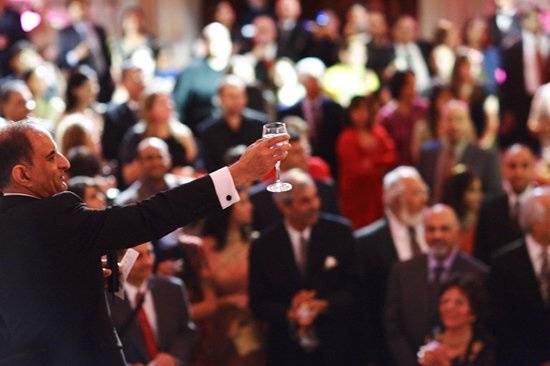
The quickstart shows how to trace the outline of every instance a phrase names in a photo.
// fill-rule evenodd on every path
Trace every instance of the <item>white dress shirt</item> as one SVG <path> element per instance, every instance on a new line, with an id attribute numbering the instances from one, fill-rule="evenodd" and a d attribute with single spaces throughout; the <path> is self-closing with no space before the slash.
<path id="1" fill-rule="evenodd" d="M 544 59 L 548 59 L 549 50 L 550 46 L 547 37 L 544 35 L 537 35 L 526 31 L 522 31 L 523 53 L 525 89 L 532 95 L 534 95 L 538 88 L 543 84 L 544 80 L 541 80 L 540 70 L 537 58 L 537 51 L 542 55 Z"/>
<path id="2" fill-rule="evenodd" d="M 386 210 L 385 214 L 387 219 L 392 237 L 399 261 L 405 261 L 410 259 L 413 257 L 413 253 L 411 249 L 411 242 L 407 225 L 401 222 L 390 210 Z M 429 251 L 424 238 L 424 226 L 420 223 L 415 226 L 416 240 L 423 254 Z"/>
<path id="3" fill-rule="evenodd" d="M 129 302 L 132 309 L 136 309 L 136 296 L 138 293 L 145 293 L 144 301 L 142 307 L 147 317 L 147 319 L 151 327 L 158 342 L 158 329 L 156 311 L 151 291 L 148 288 L 148 281 L 144 281 L 144 282 L 139 288 L 134 286 L 127 282 L 124 282 L 123 286 Z"/>

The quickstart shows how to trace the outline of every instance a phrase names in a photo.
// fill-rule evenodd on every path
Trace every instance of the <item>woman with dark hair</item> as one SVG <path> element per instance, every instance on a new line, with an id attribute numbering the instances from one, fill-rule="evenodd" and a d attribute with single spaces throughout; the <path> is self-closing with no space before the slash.
<path id="1" fill-rule="evenodd" d="M 441 326 L 436 335 L 428 337 L 428 343 L 418 351 L 419 364 L 423 366 L 491 366 L 495 365 L 494 356 L 494 346 L 492 341 L 485 331 L 483 323 L 486 317 L 487 300 L 484 287 L 479 278 L 468 275 L 459 275 L 450 279 L 440 288 L 439 303 L 439 314 Z"/>
<path id="2" fill-rule="evenodd" d="M 469 170 L 463 165 L 459 164 L 453 168 L 453 172 L 444 183 L 443 190 L 442 202 L 453 208 L 459 218 L 461 231 L 461 250 L 472 255 L 479 212 L 483 195 L 480 178 L 476 176 L 473 172 Z"/>
<path id="3" fill-rule="evenodd" d="M 454 98 L 461 100 L 468 104 L 472 120 L 474 123 L 477 139 L 482 146 L 487 148 L 492 147 L 496 139 L 496 135 L 498 131 L 498 104 L 494 96 L 488 96 L 484 91 L 479 79 L 472 73 L 472 65 L 469 57 L 464 55 L 460 55 L 456 59 L 451 78 L 450 88 Z"/>
<path id="4" fill-rule="evenodd" d="M 417 97 L 416 90 L 416 79 L 415 74 L 411 71 L 397 71 L 390 81 L 389 85 L 393 100 L 383 107 L 380 112 L 380 121 L 385 129 L 394 140 L 398 154 L 397 159 L 397 165 L 414 165 L 418 159 L 419 153 L 419 144 L 414 142 L 414 133 L 418 124 L 425 123 L 427 104 L 423 99 Z"/>
<path id="5" fill-rule="evenodd" d="M 191 130 L 184 124 L 174 118 L 174 109 L 171 97 L 167 92 L 159 90 L 150 90 L 145 92 L 141 108 L 142 120 L 131 128 L 124 137 L 120 151 L 120 155 L 123 166 L 122 167 L 123 176 L 126 183 L 132 183 L 139 175 L 139 165 L 136 160 L 137 154 L 137 146 L 142 140 L 148 137 L 157 137 L 167 143 L 172 163 L 172 173 L 180 175 L 181 169 L 188 165 L 192 165 L 197 155 L 197 147 Z"/>
<path id="6" fill-rule="evenodd" d="M 352 221 L 353 228 L 359 228 L 379 219 L 383 215 L 382 192 L 382 181 L 384 174 L 397 162 L 394 142 L 381 125 L 375 123 L 375 118 L 378 107 L 378 102 L 374 96 L 365 97 L 357 96 L 352 99 L 348 108 L 348 119 L 350 126 L 341 133 L 337 141 L 337 155 L 340 168 L 339 173 L 339 188 L 340 206 L 343 214 Z"/>
<path id="7" fill-rule="evenodd" d="M 201 324 L 206 328 L 201 345 L 206 353 L 201 358 L 206 356 L 217 364 L 238 365 L 263 365 L 262 344 L 258 324 L 253 321 L 248 305 L 248 257 L 251 239 L 252 205 L 246 191 L 240 191 L 240 201 L 233 206 L 206 220 L 203 230 L 203 245 L 206 264 L 209 269 L 210 283 L 215 293 L 217 301 L 217 310 L 215 314 Z"/>

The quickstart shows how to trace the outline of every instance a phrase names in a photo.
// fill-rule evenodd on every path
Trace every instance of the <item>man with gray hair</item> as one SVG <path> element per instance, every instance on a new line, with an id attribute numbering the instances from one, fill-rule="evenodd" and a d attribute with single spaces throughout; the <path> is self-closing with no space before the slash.
<path id="1" fill-rule="evenodd" d="M 387 353 L 382 320 L 387 282 L 392 265 L 396 262 L 408 260 L 427 251 L 427 246 L 424 239 L 421 215 L 428 202 L 428 189 L 421 176 L 415 168 L 408 166 L 400 166 L 386 174 L 383 181 L 385 216 L 381 219 L 355 232 L 357 247 L 356 252 L 361 290 L 361 312 L 365 325 L 361 328 L 367 331 L 372 330 L 372 339 L 365 333 L 363 343 L 369 346 L 364 357 L 368 359 L 374 358 L 375 362 L 387 363 Z"/>
<path id="2" fill-rule="evenodd" d="M 525 233 L 524 237 L 508 245 L 493 257 L 488 284 L 492 313 L 494 317 L 493 332 L 496 337 L 498 346 L 496 364 L 505 366 L 510 365 L 546 365 L 550 363 L 550 185 L 533 189 L 527 196 L 520 210 L 520 224 Z"/>
<path id="3" fill-rule="evenodd" d="M 281 222 L 265 231 L 251 246 L 249 292 L 250 306 L 255 315 L 269 325 L 269 333 L 267 339 L 268 365 L 350 365 L 356 348 L 352 344 L 351 327 L 353 323 L 354 298 L 350 290 L 353 258 L 353 236 L 349 225 L 343 218 L 320 214 L 320 201 L 314 181 L 300 169 L 291 169 L 283 174 L 281 179 L 294 185 L 292 190 L 274 196 L 276 203 L 284 218 Z"/>
<path id="4" fill-rule="evenodd" d="M 461 275 L 474 275 L 481 283 L 487 272 L 486 266 L 474 258 L 460 251 L 460 225 L 456 215 L 451 207 L 441 204 L 437 204 L 425 210 L 423 217 L 425 232 L 425 240 L 429 247 L 427 254 L 423 254 L 406 261 L 395 263 L 389 276 L 384 316 L 385 333 L 393 364 L 397 366 L 408 366 L 417 364 L 417 353 L 420 347 L 424 344 L 426 336 L 431 334 L 438 321 L 438 296 L 441 285 L 452 276 Z"/>

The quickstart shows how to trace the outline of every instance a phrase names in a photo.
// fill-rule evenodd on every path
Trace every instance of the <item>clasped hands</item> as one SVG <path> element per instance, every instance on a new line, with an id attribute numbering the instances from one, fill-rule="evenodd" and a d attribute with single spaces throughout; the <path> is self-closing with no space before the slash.
<path id="1" fill-rule="evenodd" d="M 313 325 L 313 324 L 320 314 L 324 313 L 328 308 L 328 302 L 325 300 L 316 298 L 317 294 L 315 290 L 300 290 L 293 298 L 291 301 L 291 305 L 287 312 L 287 317 L 289 320 L 297 325 L 299 331 L 307 328 Z"/>

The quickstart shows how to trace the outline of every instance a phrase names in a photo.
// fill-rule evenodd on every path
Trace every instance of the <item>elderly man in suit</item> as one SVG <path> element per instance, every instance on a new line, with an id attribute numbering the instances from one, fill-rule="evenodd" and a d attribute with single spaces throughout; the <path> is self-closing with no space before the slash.
<path id="1" fill-rule="evenodd" d="M 351 331 L 354 302 L 350 287 L 352 283 L 353 238 L 349 225 L 340 218 L 333 216 L 324 216 L 319 214 L 320 202 L 315 184 L 309 176 L 296 168 L 285 173 L 281 179 L 294 185 L 292 190 L 275 196 L 276 202 L 284 217 L 283 221 L 265 231 L 252 245 L 250 256 L 250 269 L 249 292 L 251 309 L 258 318 L 268 323 L 269 331 L 267 342 L 269 365 L 350 365 L 355 349 L 352 345 Z"/>
<path id="2" fill-rule="evenodd" d="M 428 248 L 425 242 L 423 233 L 422 212 L 425 208 L 428 200 L 428 192 L 427 187 L 416 169 L 406 166 L 396 168 L 385 175 L 383 185 L 384 193 L 385 217 L 355 232 L 356 244 L 356 257 L 358 274 L 361 290 L 362 341 L 364 353 L 363 357 L 371 360 L 375 363 L 388 364 L 388 360 L 383 325 L 383 313 L 387 282 L 392 265 L 396 262 L 407 260 L 426 252 Z"/>
<path id="3" fill-rule="evenodd" d="M 536 188 L 529 192 L 520 210 L 520 223 L 526 233 L 524 237 L 504 248 L 493 257 L 488 283 L 493 319 L 493 332 L 497 339 L 497 364 L 502 366 L 523 365 L 550 365 L 550 186 Z"/>
<path id="4" fill-rule="evenodd" d="M 152 362 L 158 366 L 169 366 L 184 365 L 189 362 L 193 342 L 196 334 L 195 327 L 189 318 L 187 294 L 185 288 L 179 279 L 158 277 L 152 274 L 155 257 L 151 243 L 145 243 L 133 248 L 140 254 L 131 270 L 124 285 L 125 300 L 113 296 L 110 305 L 112 319 L 122 341 L 126 361 L 133 366 L 146 365 Z"/>
<path id="5" fill-rule="evenodd" d="M 522 202 L 533 187 L 535 172 L 535 157 L 530 148 L 524 145 L 514 144 L 504 152 L 501 165 L 504 192 L 484 200 L 480 209 L 478 225 L 477 224 L 474 252 L 475 257 L 489 264 L 491 256 L 501 248 L 510 243 L 522 237 L 522 232 L 519 226 L 519 208 Z"/>
<path id="6" fill-rule="evenodd" d="M 236 186 L 248 184 L 266 173 L 286 155 L 288 136 L 261 140 L 250 146 L 238 162 L 202 178 L 159 194 L 144 202 L 132 206 L 95 210 L 87 208 L 77 196 L 66 190 L 65 174 L 69 166 L 67 159 L 58 151 L 50 134 L 43 128 L 28 121 L 19 121 L 0 128 L 0 191 L 4 194 L 0 198 L 0 318 L 0 361 L 7 365 L 58 365 L 62 364 L 119 366 L 125 364 L 108 312 L 100 263 L 101 256 L 110 250 L 133 246 L 162 236 L 208 213 L 225 208 L 239 200 Z"/>
<path id="7" fill-rule="evenodd" d="M 468 105 L 464 101 L 452 100 L 445 105 L 441 122 L 441 138 L 430 141 L 422 145 L 418 169 L 432 192 L 432 202 L 439 202 L 442 198 L 444 182 L 451 174 L 455 165 L 462 164 L 466 166 L 481 179 L 483 192 L 489 196 L 501 192 L 501 180 L 498 161 L 496 155 L 491 151 L 480 148 L 474 141 L 475 135 Z"/>
<path id="8" fill-rule="evenodd" d="M 419 256 L 404 262 L 396 263 L 392 269 L 390 276 L 385 307 L 385 326 L 388 345 L 395 365 L 402 366 L 408 366 L 418 364 L 416 355 L 420 346 L 424 344 L 425 337 L 432 333 L 432 329 L 437 323 L 437 305 L 438 291 L 442 282 L 452 275 L 463 273 L 477 275 L 482 282 L 487 269 L 485 265 L 473 258 L 463 253 L 458 249 L 459 241 L 459 223 L 455 213 L 450 207 L 442 204 L 437 204 L 424 212 L 425 239 L 429 247 L 428 254 Z"/>

